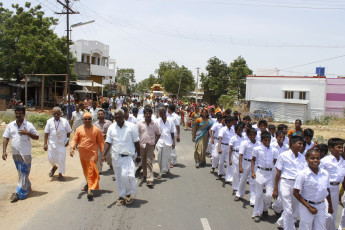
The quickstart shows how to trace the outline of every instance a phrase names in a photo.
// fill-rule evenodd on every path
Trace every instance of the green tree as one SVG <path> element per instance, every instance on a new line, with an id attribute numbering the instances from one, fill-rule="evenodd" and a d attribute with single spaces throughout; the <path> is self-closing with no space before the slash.
<path id="1" fill-rule="evenodd" d="M 126 86 L 128 93 L 129 93 L 133 92 L 136 86 L 135 73 L 134 69 L 130 68 L 126 69 L 118 69 L 116 76 L 116 82 L 120 83 L 122 85 Z"/>
<path id="2" fill-rule="evenodd" d="M 208 97 L 208 102 L 213 103 L 211 104 L 215 103 L 222 94 L 226 94 L 230 78 L 229 77 L 229 68 L 225 62 L 221 60 L 216 57 L 213 57 L 208 60 L 208 65 L 206 66 L 207 74 L 201 74 L 201 85 L 204 90 L 204 94 L 207 99 Z"/>
<path id="3" fill-rule="evenodd" d="M 150 78 L 147 78 L 138 83 L 137 88 L 134 90 L 137 92 L 150 92 L 151 90 L 152 85 L 156 83 L 158 83 L 158 79 L 152 74 L 148 77 Z"/>
<path id="4" fill-rule="evenodd" d="M 172 61 L 168 61 L 166 62 L 161 62 L 158 69 L 155 71 L 158 75 L 157 80 L 162 82 L 162 85 L 166 91 L 173 94 L 177 94 L 184 95 L 189 92 L 195 89 L 195 82 L 194 77 L 192 73 L 189 69 L 182 65 L 181 67 L 176 64 L 176 63 Z"/>
<path id="5" fill-rule="evenodd" d="M 14 78 L 18 81 L 22 79 L 25 74 L 35 73 L 60 74 L 66 73 L 66 37 L 59 38 L 54 32 L 51 27 L 57 24 L 58 20 L 51 17 L 45 17 L 40 5 L 31 8 L 31 3 L 26 2 L 24 7 L 20 7 L 17 3 L 12 5 L 15 13 L 7 9 L 3 8 L 3 5 L 0 1 L 0 76 L 6 79 Z M 71 67 L 75 61 L 71 53 Z"/>
<path id="6" fill-rule="evenodd" d="M 238 58 L 233 61 L 230 65 L 229 69 L 230 73 L 229 72 L 230 79 L 229 84 L 229 88 L 234 91 L 233 97 L 234 96 L 238 99 L 242 99 L 245 97 L 246 87 L 246 75 L 250 75 L 254 72 L 252 70 L 248 68 L 246 61 L 243 57 L 239 56 Z"/>

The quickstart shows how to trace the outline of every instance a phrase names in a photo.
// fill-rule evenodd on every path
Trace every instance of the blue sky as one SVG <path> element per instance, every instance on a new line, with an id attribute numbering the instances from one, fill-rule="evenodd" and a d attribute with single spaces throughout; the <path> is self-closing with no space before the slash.
<path id="1" fill-rule="evenodd" d="M 239 56 L 245 57 L 248 65 L 254 72 L 259 68 L 270 69 L 280 69 L 280 75 L 312 75 L 315 71 L 315 67 L 320 66 L 326 67 L 326 73 L 327 77 L 345 76 L 345 32 L 343 24 L 345 20 L 345 1 L 336 0 L 198 0 L 81 0 L 76 2 L 72 1 L 73 9 L 81 13 L 77 15 L 70 15 L 71 24 L 92 20 L 96 23 L 74 28 L 72 32 L 72 39 L 98 40 L 110 46 L 110 57 L 116 59 L 119 68 L 135 68 L 137 82 L 146 78 L 158 68 L 159 63 L 163 61 L 172 60 L 191 69 L 195 75 L 197 66 L 204 72 L 209 58 L 216 56 L 228 64 Z M 59 18 L 60 24 L 54 29 L 60 36 L 65 34 L 66 21 L 65 16 L 54 15 L 53 11 L 61 11 L 62 7 L 54 0 L 31 0 L 34 5 L 41 4 L 47 15 Z M 25 1 L 19 0 L 6 0 L 3 5 L 9 9 L 11 3 L 18 3 L 24 5 Z"/>

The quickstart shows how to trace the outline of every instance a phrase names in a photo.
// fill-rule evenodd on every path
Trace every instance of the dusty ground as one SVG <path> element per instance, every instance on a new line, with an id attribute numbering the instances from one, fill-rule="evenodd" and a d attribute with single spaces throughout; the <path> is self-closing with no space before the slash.
<path id="1" fill-rule="evenodd" d="M 57 180 L 56 175 L 52 178 L 48 176 L 51 166 L 47 159 L 47 154 L 43 149 L 43 130 L 39 130 L 40 135 L 40 139 L 37 141 L 32 140 L 32 164 L 30 178 L 32 185 L 32 191 L 27 199 L 11 204 L 9 200 L 11 195 L 15 190 L 17 179 L 17 173 L 11 154 L 11 147 L 8 146 L 7 151 L 9 156 L 6 161 L 0 160 L 0 208 L 0 229 L 18 229 L 22 223 L 31 218 L 35 214 L 35 210 L 42 208 L 43 206 L 50 205 L 54 208 L 54 202 L 70 190 L 76 187 L 82 187 L 84 180 L 78 154 L 73 159 L 68 155 L 66 158 L 66 167 L 65 182 L 61 182 Z M 0 127 L 0 135 L 2 136 L 5 127 Z M 2 139 L 1 137 L 0 145 L 2 146 Z M 68 150 L 66 154 L 70 154 Z"/>

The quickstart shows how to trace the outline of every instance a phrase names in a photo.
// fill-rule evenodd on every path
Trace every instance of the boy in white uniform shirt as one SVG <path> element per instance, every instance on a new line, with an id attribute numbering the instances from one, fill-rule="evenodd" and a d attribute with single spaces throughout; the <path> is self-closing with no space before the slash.
<path id="1" fill-rule="evenodd" d="M 216 167 L 218 167 L 219 160 L 218 147 L 218 139 L 220 129 L 224 127 L 225 126 L 225 122 L 223 121 L 223 117 L 221 113 L 220 112 L 215 116 L 217 116 L 217 120 L 213 125 L 210 130 L 211 143 L 213 144 L 212 151 L 212 166 L 210 172 L 213 173 Z"/>
<path id="2" fill-rule="evenodd" d="M 289 150 L 289 145 L 284 142 L 286 136 L 285 135 L 283 131 L 284 130 L 278 130 L 276 133 L 276 142 L 272 143 L 272 140 L 271 142 L 271 146 L 277 149 L 279 153 L 279 155 L 284 152 Z M 280 193 L 279 184 L 278 186 L 278 197 L 276 201 L 272 204 L 272 208 L 276 214 L 276 215 L 280 216 L 282 211 L 283 211 L 283 207 L 281 198 Z M 275 167 L 273 170 L 273 179 L 275 180 L 276 173 L 277 171 Z"/>
<path id="3" fill-rule="evenodd" d="M 254 148 L 253 155 L 251 163 L 251 175 L 254 180 L 255 178 L 255 203 L 252 217 L 253 217 L 255 222 L 260 222 L 261 215 L 268 216 L 268 209 L 271 204 L 273 185 L 272 179 L 273 175 L 272 170 L 277 157 L 278 153 L 277 149 L 270 147 L 271 135 L 268 131 L 261 132 L 261 141 L 260 145 Z M 265 185 L 266 193 L 264 197 L 263 190 L 263 186 Z"/>
<path id="4" fill-rule="evenodd" d="M 305 151 L 303 153 L 304 156 L 305 154 L 309 149 L 314 148 L 314 142 L 312 141 L 314 133 L 315 132 L 311 129 L 309 128 L 304 130 L 303 137 L 306 143 Z"/>
<path id="5" fill-rule="evenodd" d="M 284 124 L 279 124 L 277 128 L 277 130 L 282 130 L 285 135 L 284 144 L 290 145 L 289 144 L 289 139 L 287 133 L 288 135 L 288 126 Z"/>
<path id="6" fill-rule="evenodd" d="M 306 160 L 308 165 L 305 169 L 298 173 L 294 187 L 293 193 L 295 198 L 301 203 L 299 211 L 300 213 L 300 219 L 299 230 L 325 230 L 325 229 L 329 230 L 326 226 L 326 206 L 324 201 L 326 197 L 329 204 L 327 212 L 331 214 L 333 213 L 332 203 L 330 192 L 330 180 L 329 175 L 327 171 L 319 167 L 320 163 L 320 151 L 313 149 L 306 152 Z"/>
<path id="7" fill-rule="evenodd" d="M 306 164 L 304 156 L 300 153 L 303 146 L 303 138 L 299 136 L 292 136 L 291 139 L 291 149 L 280 154 L 277 161 L 275 167 L 277 171 L 274 185 L 273 198 L 277 200 L 278 194 L 278 183 L 280 186 L 280 194 L 283 206 L 283 213 L 277 222 L 279 226 L 287 230 L 295 229 L 295 221 L 298 215 L 298 206 L 299 204 L 297 200 L 293 195 L 293 188 L 297 174 L 304 169 Z"/>
<path id="8" fill-rule="evenodd" d="M 259 143 L 261 140 L 261 133 L 267 131 L 267 128 L 268 124 L 266 120 L 260 120 L 258 123 L 258 130 L 256 138 Z"/>
<path id="9" fill-rule="evenodd" d="M 225 121 L 225 125 L 224 127 L 220 129 L 219 133 L 218 148 L 219 159 L 218 168 L 218 179 L 220 180 L 223 175 L 224 177 L 224 161 L 229 162 L 229 159 L 228 159 L 230 147 L 229 144 L 231 138 L 234 134 L 231 129 L 231 126 L 232 122 L 231 118 L 226 118 Z M 228 164 L 226 174 L 229 171 L 231 177 L 232 171 L 232 167 Z M 225 179 L 229 179 L 231 178 L 227 178 Z"/>
<path id="10" fill-rule="evenodd" d="M 235 127 L 235 134 L 230 140 L 229 162 L 229 166 L 232 165 L 233 171 L 233 180 L 232 182 L 233 194 L 234 196 L 239 188 L 240 177 L 239 166 L 239 152 L 240 146 L 244 139 L 242 136 L 242 132 L 243 128 L 242 129 L 242 124 L 236 124 Z"/>
<path id="11" fill-rule="evenodd" d="M 332 202 L 332 206 L 334 211 L 332 215 L 334 224 L 331 228 L 335 228 L 337 216 L 338 207 L 339 193 L 339 184 L 342 183 L 344 188 L 345 183 L 344 179 L 345 175 L 345 162 L 342 156 L 343 152 L 344 140 L 339 138 L 330 138 L 328 141 L 328 146 L 331 153 L 327 156 L 324 157 L 321 161 L 320 168 L 324 169 L 329 173 L 330 181 L 330 191 Z M 343 221 L 344 212 L 343 210 L 342 218 L 340 222 L 339 229 L 345 228 Z"/>
<path id="12" fill-rule="evenodd" d="M 255 180 L 250 176 L 251 168 L 251 164 L 252 154 L 255 147 L 259 146 L 259 142 L 256 141 L 256 137 L 257 131 L 255 128 L 251 128 L 247 130 L 247 135 L 249 139 L 246 139 L 248 140 L 242 142 L 239 151 L 239 171 L 241 174 L 239 188 L 236 193 L 235 199 L 233 200 L 238 201 L 243 197 L 245 193 L 246 183 L 249 177 L 250 195 L 250 205 L 254 207 L 255 201 Z"/>

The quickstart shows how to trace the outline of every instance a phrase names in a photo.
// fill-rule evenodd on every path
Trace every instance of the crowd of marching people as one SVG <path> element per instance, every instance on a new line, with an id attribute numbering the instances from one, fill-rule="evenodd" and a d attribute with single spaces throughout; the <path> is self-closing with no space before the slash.
<path id="1" fill-rule="evenodd" d="M 303 130 L 301 120 L 296 120 L 294 129 L 289 130 L 286 124 L 273 125 L 262 119 L 253 124 L 250 117 L 246 116 L 241 119 L 241 114 L 236 111 L 232 113 L 230 109 L 224 111 L 222 107 L 217 108 L 207 107 L 186 109 L 188 118 L 184 120 L 191 123 L 193 141 L 195 142 L 194 156 L 196 169 L 205 165 L 206 160 L 205 156 L 210 155 L 212 164 L 210 172 L 216 175 L 219 181 L 224 177 L 225 182 L 231 183 L 234 201 L 240 201 L 244 196 L 247 184 L 249 184 L 249 203 L 253 208 L 252 219 L 257 223 L 263 218 L 268 217 L 268 210 L 270 206 L 279 217 L 277 224 L 283 229 L 296 229 L 295 224 L 300 216 L 299 229 L 336 229 L 338 204 L 345 205 L 341 201 L 343 192 L 345 172 L 344 149 L 344 140 L 339 138 L 332 138 L 328 140 L 328 144 L 319 144 L 313 141 L 314 131 L 308 128 Z M 338 229 L 345 227 L 345 213 L 343 209 Z M 184 129 L 189 129 L 187 124 Z"/>
<path id="2" fill-rule="evenodd" d="M 313 142 L 314 132 L 311 128 L 303 129 L 301 120 L 296 120 L 294 129 L 289 130 L 286 124 L 273 125 L 264 120 L 253 122 L 250 116 L 241 117 L 241 113 L 219 106 L 197 103 L 184 104 L 176 98 L 144 98 L 118 97 L 112 101 L 106 100 L 99 106 L 88 98 L 82 103 L 76 106 L 71 115 L 71 122 L 61 116 L 61 108 L 55 107 L 52 112 L 54 116 L 46 122 L 43 150 L 48 151 L 48 160 L 52 166 L 49 176 L 53 177 L 58 169 L 58 180 L 64 181 L 66 151 L 71 133 L 70 157 L 74 156 L 76 150 L 78 150 L 86 182 L 82 190 L 86 192 L 89 199 L 93 199 L 93 191 L 99 189 L 99 181 L 104 162 L 114 171 L 116 184 L 119 196 L 116 205 L 131 204 L 137 187 L 136 175 L 142 170 L 141 182 L 152 188 L 154 187 L 153 165 L 155 161 L 155 149 L 157 153 L 157 162 L 159 167 L 158 180 L 166 176 L 177 163 L 176 145 L 180 140 L 180 124 L 186 130 L 191 130 L 196 168 L 205 167 L 207 156 L 211 159 L 210 172 L 215 175 L 217 180 L 222 180 L 231 184 L 235 202 L 243 200 L 247 185 L 249 192 L 249 202 L 253 209 L 252 218 L 256 223 L 268 216 L 268 210 L 271 206 L 277 216 L 281 216 L 276 223 L 283 229 L 294 229 L 298 216 L 300 220 L 299 229 L 336 229 L 338 206 L 343 192 L 339 189 L 344 186 L 345 168 L 344 140 L 339 138 L 330 138 L 327 145 Z M 18 171 L 19 179 L 15 193 L 11 196 L 11 202 L 25 199 L 31 188 L 29 177 L 31 165 L 31 148 L 30 139 L 38 139 L 38 134 L 34 126 L 25 119 L 25 108 L 19 107 L 15 109 L 16 119 L 8 125 L 3 135 L 4 139 L 3 160 L 7 158 L 6 148 L 10 138 L 12 142 L 12 154 Z M 345 213 L 343 209 L 339 229 L 345 228 Z"/>

